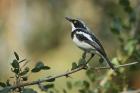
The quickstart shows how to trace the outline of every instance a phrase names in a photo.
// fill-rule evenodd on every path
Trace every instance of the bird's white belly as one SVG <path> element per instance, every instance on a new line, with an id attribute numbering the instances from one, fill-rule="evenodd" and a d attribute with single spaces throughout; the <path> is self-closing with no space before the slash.
<path id="1" fill-rule="evenodd" d="M 80 41 L 74 36 L 73 40 L 76 45 L 81 48 L 85 50 L 92 50 L 93 49 L 94 51 L 94 48 L 90 45 L 89 44 L 84 42 L 85 41 Z"/>

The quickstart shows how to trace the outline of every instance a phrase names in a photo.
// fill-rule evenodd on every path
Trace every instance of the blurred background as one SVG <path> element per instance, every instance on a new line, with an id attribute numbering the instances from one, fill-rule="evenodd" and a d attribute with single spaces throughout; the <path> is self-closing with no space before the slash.
<path id="1" fill-rule="evenodd" d="M 10 63 L 14 57 L 13 52 L 16 51 L 20 56 L 20 58 L 25 58 L 29 60 L 29 66 L 31 67 L 35 65 L 37 61 L 41 60 L 47 65 L 53 68 L 49 71 L 43 72 L 36 74 L 30 74 L 30 80 L 35 80 L 42 77 L 50 75 L 54 75 L 62 73 L 67 71 L 71 69 L 72 62 L 77 62 L 81 56 L 83 52 L 75 46 L 70 37 L 71 32 L 71 27 L 69 23 L 65 20 L 65 16 L 69 16 L 75 18 L 79 18 L 83 20 L 91 29 L 97 36 L 102 43 L 110 59 L 114 58 L 117 54 L 117 50 L 120 45 L 119 41 L 117 39 L 118 36 L 114 35 L 110 30 L 110 25 L 112 21 L 111 16 L 114 14 L 120 16 L 125 19 L 126 17 L 123 12 L 121 5 L 118 4 L 119 0 L 0 0 L 0 54 L 1 52 L 0 59 L 0 80 L 3 81 L 13 75 L 10 71 Z M 66 83 L 64 82 L 70 81 L 83 80 L 88 79 L 84 72 L 86 71 L 82 71 L 74 74 L 71 79 L 59 78 L 55 83 L 55 87 L 60 90 L 65 88 Z M 138 89 L 140 88 L 140 73 L 136 71 L 135 76 L 128 78 L 131 83 L 131 88 Z M 140 5 L 139 0 L 129 0 L 131 5 L 135 9 L 133 10 L 139 11 L 139 7 Z M 77 89 L 73 89 L 70 93 L 78 93 Z M 99 71 L 99 77 L 106 71 Z M 94 61 L 96 65 L 100 66 L 99 63 Z M 35 88 L 36 90 L 41 92 L 36 86 Z M 98 59 L 93 59 L 96 60 Z"/>

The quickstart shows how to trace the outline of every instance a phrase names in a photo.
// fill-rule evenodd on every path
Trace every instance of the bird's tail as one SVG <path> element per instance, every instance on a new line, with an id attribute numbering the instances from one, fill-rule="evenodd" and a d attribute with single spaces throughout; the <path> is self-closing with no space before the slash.
<path id="1" fill-rule="evenodd" d="M 104 60 L 105 60 L 112 70 L 113 70 L 117 73 L 120 73 L 118 71 L 113 65 L 110 61 L 108 57 L 106 57 L 102 56 Z"/>

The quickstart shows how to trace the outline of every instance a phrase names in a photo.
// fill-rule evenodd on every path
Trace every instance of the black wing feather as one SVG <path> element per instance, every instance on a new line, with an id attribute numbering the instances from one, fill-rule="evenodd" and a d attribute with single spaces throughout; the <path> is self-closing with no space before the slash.
<path id="1" fill-rule="evenodd" d="M 80 40 L 90 44 L 92 46 L 100 53 L 104 56 L 106 57 L 106 54 L 104 49 L 102 45 L 98 39 L 90 32 L 89 32 L 84 29 L 83 29 L 77 28 L 79 29 L 75 29 L 72 33 L 71 35 L 72 39 L 75 33 L 76 35 L 76 37 Z M 89 36 L 92 38 L 93 41 L 90 40 L 82 34 L 78 34 L 75 32 L 80 32 L 81 31 L 85 33 L 90 35 Z M 93 42 L 94 41 L 96 42 Z"/>

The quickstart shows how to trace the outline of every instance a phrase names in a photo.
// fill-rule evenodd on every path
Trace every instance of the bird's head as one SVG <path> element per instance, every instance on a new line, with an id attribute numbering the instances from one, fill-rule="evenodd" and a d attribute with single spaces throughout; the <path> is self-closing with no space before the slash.
<path id="1" fill-rule="evenodd" d="M 72 28 L 72 31 L 78 28 L 84 29 L 88 29 L 87 28 L 85 24 L 82 20 L 78 19 L 74 19 L 69 17 L 65 17 L 67 21 L 68 20 L 71 24 Z"/>

